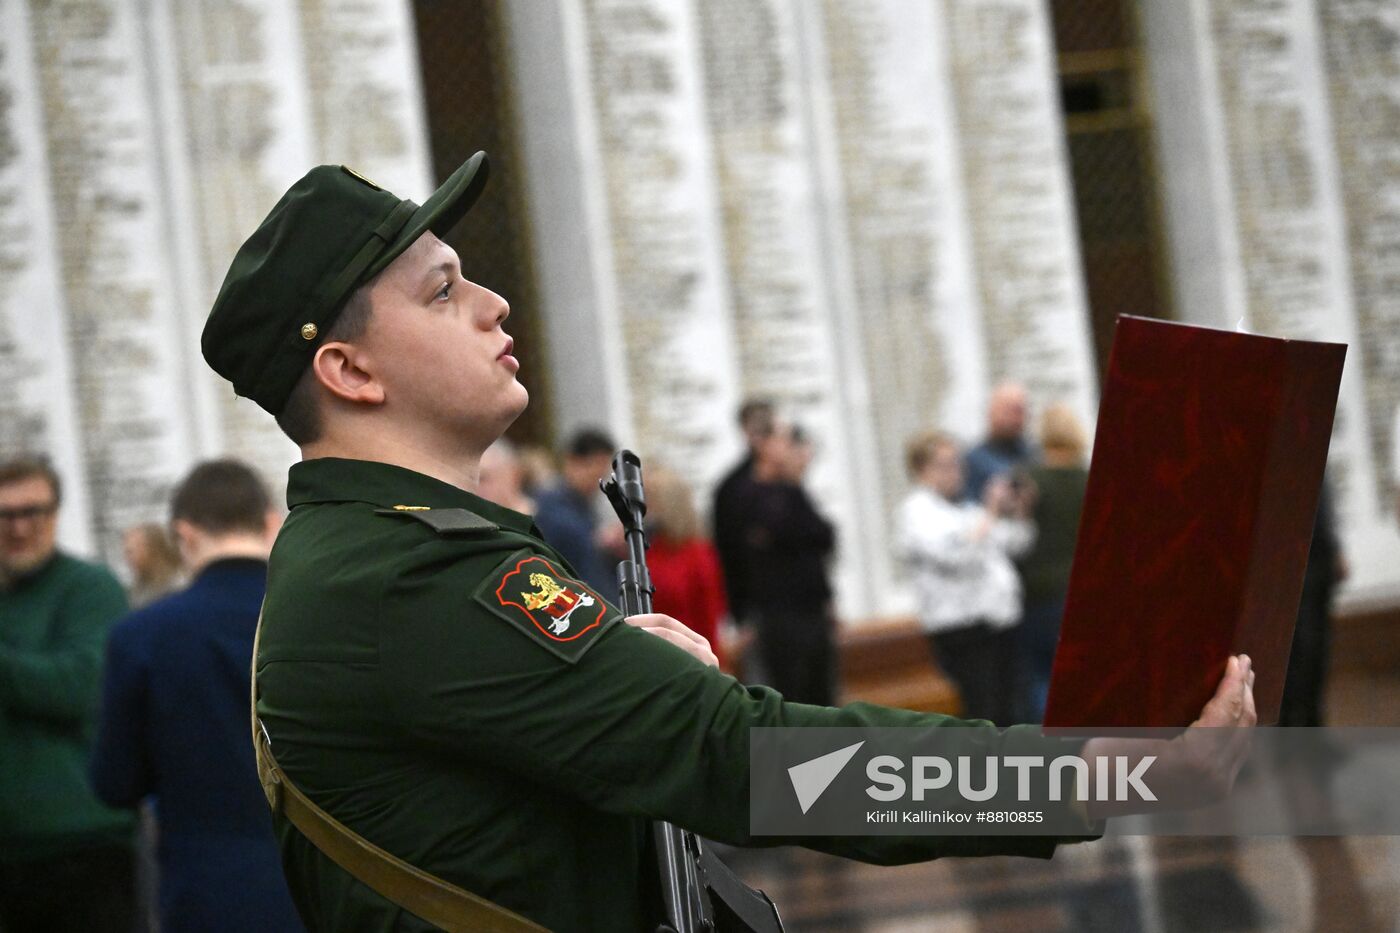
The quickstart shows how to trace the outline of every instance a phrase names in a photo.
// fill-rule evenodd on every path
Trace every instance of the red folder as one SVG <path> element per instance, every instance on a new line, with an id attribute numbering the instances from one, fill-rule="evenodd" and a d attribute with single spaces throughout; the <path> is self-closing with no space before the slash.
<path id="1" fill-rule="evenodd" d="M 1230 654 L 1244 652 L 1254 661 L 1256 703 L 1261 724 L 1276 723 L 1345 357 L 1346 345 L 1279 339 L 1124 316 L 1118 321 L 1100 408 L 1091 467 L 1048 702 L 1046 726 L 1172 727 L 1189 725 L 1213 694 Z"/>

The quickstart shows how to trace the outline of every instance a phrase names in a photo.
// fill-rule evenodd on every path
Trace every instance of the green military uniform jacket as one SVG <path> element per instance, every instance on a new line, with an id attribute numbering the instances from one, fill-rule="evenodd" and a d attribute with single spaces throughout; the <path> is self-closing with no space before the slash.
<path id="1" fill-rule="evenodd" d="M 296 464 L 289 475 L 290 513 L 272 553 L 258 658 L 259 712 L 283 771 L 312 799 L 354 831 L 409 862 L 558 931 L 650 930 L 656 921 L 657 871 L 649 849 L 649 820 L 664 819 L 712 839 L 739 845 L 793 843 L 866 861 L 897 864 L 948 855 L 1051 855 L 1056 839 L 1006 836 L 749 838 L 749 729 L 754 726 L 952 726 L 961 720 L 861 704 L 832 709 L 788 703 L 768 688 L 744 686 L 659 638 L 623 623 L 617 610 L 575 578 L 571 569 L 535 532 L 530 519 L 426 476 L 388 464 L 327 458 Z M 318 931 L 422 930 L 428 926 L 380 898 L 318 853 L 280 816 L 277 827 L 291 889 L 309 928 Z M 1002 754 L 1034 751 L 1038 731 L 1013 728 L 1002 733 Z"/>

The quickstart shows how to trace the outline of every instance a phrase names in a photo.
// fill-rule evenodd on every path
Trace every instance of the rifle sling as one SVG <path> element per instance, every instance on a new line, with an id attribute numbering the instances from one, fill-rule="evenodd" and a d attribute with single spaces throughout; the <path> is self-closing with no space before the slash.
<path id="1" fill-rule="evenodd" d="M 321 809 L 285 776 L 272 754 L 269 735 L 257 715 L 256 663 L 261 627 L 261 616 L 254 642 L 251 683 L 253 740 L 259 779 L 274 814 L 279 812 L 329 859 L 377 894 L 421 919 L 451 933 L 548 933 L 546 928 L 410 864 L 366 840 Z"/>

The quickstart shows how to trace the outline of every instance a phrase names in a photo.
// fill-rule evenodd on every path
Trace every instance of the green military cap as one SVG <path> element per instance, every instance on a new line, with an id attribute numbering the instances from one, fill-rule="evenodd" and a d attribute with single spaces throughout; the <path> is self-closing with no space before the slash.
<path id="1" fill-rule="evenodd" d="M 428 230 L 443 235 L 464 217 L 483 189 L 489 172 L 486 154 L 478 151 L 421 205 L 392 194 L 347 167 L 324 165 L 312 169 L 289 189 L 236 254 L 204 327 L 201 342 L 203 355 L 212 368 L 231 382 L 238 395 L 249 397 L 270 413 L 277 415 L 352 292 L 383 269 Z"/>

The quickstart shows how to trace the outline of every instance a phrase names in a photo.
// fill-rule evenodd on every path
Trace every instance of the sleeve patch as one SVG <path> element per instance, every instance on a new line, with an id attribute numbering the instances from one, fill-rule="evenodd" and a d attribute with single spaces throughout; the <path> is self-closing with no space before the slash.
<path id="1" fill-rule="evenodd" d="M 588 650 L 600 634 L 621 619 L 620 613 L 594 590 L 579 580 L 565 575 L 554 561 L 528 550 L 514 553 L 494 571 L 486 576 L 474 598 L 489 611 L 510 623 L 563 660 L 574 663 Z"/>

